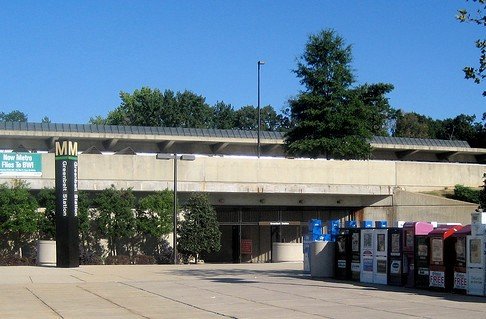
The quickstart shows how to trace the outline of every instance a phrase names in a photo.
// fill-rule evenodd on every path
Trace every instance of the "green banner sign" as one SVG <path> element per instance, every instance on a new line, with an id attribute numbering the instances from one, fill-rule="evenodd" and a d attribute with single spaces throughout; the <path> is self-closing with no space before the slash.
<path id="1" fill-rule="evenodd" d="M 0 153 L 0 175 L 27 176 L 42 176 L 42 159 L 41 154 L 37 153 L 22 153 L 11 152 L 7 153 Z"/>

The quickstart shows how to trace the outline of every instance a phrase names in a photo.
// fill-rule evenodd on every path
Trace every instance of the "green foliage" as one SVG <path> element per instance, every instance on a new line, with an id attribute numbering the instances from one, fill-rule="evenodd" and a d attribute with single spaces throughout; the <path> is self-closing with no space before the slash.
<path id="1" fill-rule="evenodd" d="M 0 122 L 27 122 L 28 118 L 26 114 L 20 111 L 16 110 L 15 110 L 8 113 L 0 112 Z"/>
<path id="2" fill-rule="evenodd" d="M 479 194 L 479 203 L 481 208 L 486 211 L 486 173 L 484 173 L 483 176 L 483 186 Z"/>
<path id="3" fill-rule="evenodd" d="M 179 236 L 178 243 L 178 248 L 181 253 L 194 256 L 197 263 L 198 255 L 203 252 L 219 251 L 220 247 L 221 234 L 215 211 L 206 194 L 198 193 L 191 196 L 184 208 L 184 219 L 179 224 L 178 232 Z"/>
<path id="4" fill-rule="evenodd" d="M 166 242 L 165 238 L 173 229 L 173 192 L 166 189 L 166 190 L 145 196 L 139 202 L 139 206 L 136 213 L 137 231 L 136 240 L 144 253 L 156 256 L 161 256 L 164 252 Z"/>
<path id="5" fill-rule="evenodd" d="M 139 232 L 156 237 L 161 237 L 171 232 L 173 227 L 172 223 L 173 213 L 173 192 L 165 189 L 164 191 L 149 195 L 141 199 L 139 203 L 139 208 L 137 212 L 137 228 Z"/>
<path id="6" fill-rule="evenodd" d="M 479 199 L 480 191 L 472 188 L 461 185 L 455 185 L 453 199 L 479 204 Z"/>
<path id="7" fill-rule="evenodd" d="M 395 120 L 396 120 L 394 129 L 392 131 L 392 135 L 396 137 L 424 138 L 437 138 L 437 134 L 434 129 L 435 127 L 434 121 L 432 118 L 424 116 L 414 112 L 409 113 L 398 110 Z"/>
<path id="8" fill-rule="evenodd" d="M 51 123 L 51 121 L 49 117 L 48 116 L 44 116 L 41 120 L 41 123 Z"/>
<path id="9" fill-rule="evenodd" d="M 168 127 L 228 129 L 257 130 L 258 109 L 253 106 L 245 106 L 237 110 L 230 104 L 219 101 L 213 106 L 207 104 L 204 97 L 188 91 L 176 92 L 169 90 L 162 91 L 145 87 L 139 90 L 135 90 L 132 94 L 124 92 L 120 92 L 121 103 L 117 108 L 109 113 L 106 119 L 100 116 L 91 117 L 88 124 L 103 125 L 122 125 Z M 289 119 L 283 114 L 279 114 L 269 105 L 261 109 L 262 130 L 273 131 L 282 130 L 288 127 Z"/>
<path id="10" fill-rule="evenodd" d="M 96 219 L 97 226 L 100 233 L 103 237 L 108 239 L 108 246 L 112 255 L 122 254 L 128 251 L 128 244 L 126 240 L 133 237 L 135 233 L 135 229 L 136 225 L 134 212 L 132 210 L 135 206 L 135 197 L 131 189 L 124 189 L 118 190 L 113 186 L 104 190 L 98 195 L 94 201 L 94 205 L 98 208 L 98 215 Z"/>
<path id="11" fill-rule="evenodd" d="M 486 39 L 477 39 L 475 42 L 475 46 L 480 50 L 479 65 L 478 67 L 474 67 L 468 66 L 464 67 L 463 70 L 466 79 L 470 79 L 474 81 L 474 83 L 479 84 L 486 78 Z M 467 22 L 479 25 L 481 27 L 486 27 L 486 0 L 474 0 L 472 1 L 478 4 L 478 8 L 473 16 L 471 13 L 465 9 L 459 10 L 456 18 L 461 22 Z M 486 97 L 486 90 L 481 94 Z"/>
<path id="12" fill-rule="evenodd" d="M 54 240 L 56 236 L 56 218 L 55 214 L 56 206 L 56 198 L 55 189 L 51 188 L 43 188 L 37 195 L 37 201 L 40 207 L 45 208 L 44 213 L 40 216 L 39 225 L 39 235 L 41 239 L 50 240 Z"/>
<path id="13" fill-rule="evenodd" d="M 293 125 L 285 135 L 285 144 L 287 153 L 292 156 L 302 156 L 314 158 L 321 157 L 344 159 L 367 159 L 371 153 L 369 142 L 373 134 L 381 134 L 386 132 L 386 126 L 389 116 L 392 112 L 387 99 L 384 95 L 393 89 L 392 85 L 382 83 L 352 87 L 355 78 L 351 66 L 352 59 L 351 46 L 345 44 L 343 39 L 332 30 L 325 30 L 315 35 L 311 35 L 306 45 L 305 52 L 300 58 L 295 72 L 306 89 L 295 98 L 289 101 Z"/>
<path id="14" fill-rule="evenodd" d="M 210 128 L 219 129 L 231 129 L 235 128 L 236 113 L 231 104 L 227 104 L 221 101 L 221 102 L 218 101 L 213 107 L 213 116 L 212 123 Z"/>
<path id="15" fill-rule="evenodd" d="M 10 187 L 5 183 L 0 185 L 0 233 L 3 238 L 7 238 L 13 243 L 12 247 L 4 247 L 8 249 L 10 248 L 10 252 L 19 252 L 22 256 L 22 247 L 29 244 L 35 237 L 37 233 L 40 214 L 36 211 L 38 206 L 34 197 L 30 194 L 27 184 L 15 179 Z"/>
<path id="16" fill-rule="evenodd" d="M 113 125 L 155 126 L 202 128 L 207 127 L 212 118 L 212 109 L 205 102 L 205 98 L 188 91 L 174 93 L 171 89 L 163 92 L 157 89 L 153 89 L 143 86 L 141 90 L 135 90 L 132 94 L 124 92 L 119 93 L 122 101 L 119 107 L 113 111 L 109 113 L 105 123 Z M 91 120 L 96 122 L 96 118 Z"/>
<path id="17" fill-rule="evenodd" d="M 486 147 L 486 113 L 483 114 L 482 121 L 476 121 L 476 117 L 472 115 L 461 114 L 453 118 L 449 118 L 442 120 L 436 120 L 413 112 L 409 113 L 398 110 L 394 117 L 395 121 L 395 125 L 392 131 L 392 135 L 398 137 L 423 138 L 451 140 L 463 140 L 469 143 L 471 147 L 483 148 Z"/>

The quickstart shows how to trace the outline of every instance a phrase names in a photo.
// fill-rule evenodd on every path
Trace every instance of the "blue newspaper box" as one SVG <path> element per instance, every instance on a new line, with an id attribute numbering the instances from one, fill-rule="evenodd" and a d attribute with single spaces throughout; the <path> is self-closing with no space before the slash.
<path id="1" fill-rule="evenodd" d="M 350 220 L 351 221 L 346 221 L 345 224 L 345 228 L 357 228 L 357 224 L 356 221 Z"/>
<path id="2" fill-rule="evenodd" d="M 387 221 L 381 220 L 383 221 L 375 221 L 375 228 L 387 228 Z"/>
<path id="3" fill-rule="evenodd" d="M 365 220 L 361 221 L 361 228 L 373 228 L 373 222 L 369 220 Z"/>

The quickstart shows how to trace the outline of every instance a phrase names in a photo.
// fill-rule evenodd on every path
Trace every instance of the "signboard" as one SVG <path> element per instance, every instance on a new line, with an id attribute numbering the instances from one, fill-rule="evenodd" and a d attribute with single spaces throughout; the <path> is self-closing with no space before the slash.
<path id="1" fill-rule="evenodd" d="M 77 143 L 70 141 L 56 141 L 55 148 L 55 179 L 56 201 L 56 261 L 57 267 L 79 267 L 79 245 L 78 222 L 78 164 Z"/>
<path id="2" fill-rule="evenodd" d="M 7 153 L 0 153 L 0 175 L 21 176 L 42 176 L 42 161 L 41 154 L 37 153 L 33 153 L 23 152 L 19 153 L 15 152 L 11 152 Z"/>
<path id="3" fill-rule="evenodd" d="M 251 255 L 252 253 L 252 240 L 250 239 L 241 239 L 241 254 Z"/>

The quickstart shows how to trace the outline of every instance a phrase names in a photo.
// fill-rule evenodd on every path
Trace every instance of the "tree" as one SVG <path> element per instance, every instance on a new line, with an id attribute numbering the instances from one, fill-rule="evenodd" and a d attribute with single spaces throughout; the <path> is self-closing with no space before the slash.
<path id="1" fill-rule="evenodd" d="M 483 186 L 480 192 L 479 196 L 479 200 L 480 208 L 481 208 L 486 211 L 486 173 L 484 173 L 483 176 Z"/>
<path id="2" fill-rule="evenodd" d="M 218 129 L 234 129 L 236 120 L 236 113 L 231 104 L 227 104 L 223 102 L 218 102 L 213 106 L 213 110 L 212 123 L 211 128 Z"/>
<path id="3" fill-rule="evenodd" d="M 8 113 L 0 112 L 0 122 L 27 122 L 28 120 L 28 118 L 26 114 L 20 111 L 16 110 L 15 110 Z"/>
<path id="4" fill-rule="evenodd" d="M 486 77 L 486 39 L 478 39 L 475 43 L 476 48 L 480 50 L 479 66 L 475 67 L 467 66 L 463 68 L 463 70 L 466 79 L 472 79 L 476 84 L 480 84 Z M 486 27 L 486 0 L 472 0 L 477 3 L 479 7 L 476 11 L 476 15 L 472 16 L 466 9 L 462 9 L 458 11 L 458 15 L 455 17 L 461 22 L 467 22 L 474 23 L 480 26 Z M 486 90 L 481 94 L 486 97 Z"/>
<path id="5" fill-rule="evenodd" d="M 96 221 L 100 234 L 108 240 L 108 245 L 111 255 L 118 255 L 128 252 L 128 247 L 127 240 L 135 235 L 135 218 L 133 210 L 135 207 L 135 197 L 131 189 L 125 189 L 117 190 L 113 184 L 111 187 L 103 190 L 93 202 L 98 209 L 98 214 Z"/>
<path id="6" fill-rule="evenodd" d="M 291 116 L 294 126 L 285 134 L 285 144 L 287 153 L 292 156 L 305 156 L 313 158 L 321 157 L 347 159 L 355 158 L 359 159 L 368 158 L 371 153 L 369 141 L 374 133 L 383 131 L 390 108 L 384 94 L 388 93 L 394 86 L 387 84 L 377 84 L 352 87 L 355 79 L 351 66 L 352 57 L 351 46 L 345 44 L 343 39 L 332 30 L 325 30 L 315 35 L 311 35 L 306 45 L 305 51 L 298 61 L 297 67 L 294 71 L 305 89 L 296 98 L 289 101 L 291 109 Z"/>
<path id="7" fill-rule="evenodd" d="M 108 114 L 105 124 L 114 125 L 153 126 L 196 128 L 204 128 L 209 127 L 212 117 L 212 110 L 210 106 L 205 103 L 205 98 L 189 91 L 175 93 L 169 89 L 163 92 L 157 89 L 152 89 L 147 87 L 143 87 L 139 90 L 135 90 L 132 94 L 124 92 L 120 92 L 121 103 L 116 109 Z M 96 117 L 91 119 L 98 124 L 102 118 Z"/>
<path id="8" fill-rule="evenodd" d="M 56 198 L 55 189 L 51 188 L 43 188 L 37 195 L 37 201 L 39 206 L 45 209 L 44 213 L 40 216 L 39 225 L 39 234 L 41 239 L 52 240 L 56 239 Z"/>
<path id="9" fill-rule="evenodd" d="M 41 121 L 41 123 L 51 123 L 51 121 L 49 117 L 48 116 L 44 116 Z"/>
<path id="10" fill-rule="evenodd" d="M 98 252 L 100 256 L 102 249 L 99 244 L 101 236 L 101 233 L 96 220 L 92 211 L 90 207 L 92 205 L 92 201 L 86 191 L 79 191 L 78 196 L 78 217 L 79 227 L 80 251 L 84 252 L 85 254 L 89 253 Z"/>
<path id="11" fill-rule="evenodd" d="M 191 196 L 184 208 L 184 218 L 179 224 L 178 235 L 179 233 L 178 246 L 178 250 L 182 253 L 194 256 L 197 264 L 199 254 L 206 252 L 219 251 L 220 247 L 221 234 L 215 211 L 211 205 L 206 194 L 198 193 Z"/>
<path id="12" fill-rule="evenodd" d="M 99 115 L 92 117 L 90 117 L 88 124 L 95 125 L 102 125 L 106 124 L 106 119 Z"/>
<path id="13" fill-rule="evenodd" d="M 396 117 L 396 122 L 392 134 L 395 137 L 422 138 L 436 138 L 434 119 L 424 116 L 414 112 L 405 112 L 398 110 Z"/>
<path id="14" fill-rule="evenodd" d="M 142 198 L 139 203 L 136 221 L 137 227 L 137 234 L 140 239 L 141 245 L 146 253 L 158 256 L 162 255 L 162 249 L 165 243 L 165 239 L 163 237 L 170 233 L 173 229 L 172 221 L 173 215 L 173 192 L 166 190 L 152 194 Z"/>
<path id="15" fill-rule="evenodd" d="M 461 114 L 453 118 L 449 118 L 442 121 L 442 125 L 443 131 L 437 137 L 441 139 L 454 140 L 460 140 L 469 141 L 473 140 L 476 134 L 475 121 L 476 118 L 475 115 L 469 115 Z"/>
<path id="16" fill-rule="evenodd" d="M 7 248 L 11 248 L 12 253 L 18 252 L 22 258 L 22 247 L 29 244 L 35 237 L 37 233 L 39 217 L 38 208 L 35 198 L 29 192 L 28 186 L 25 182 L 18 180 L 13 180 L 10 187 L 5 183 L 0 185 L 0 233 L 2 237 L 7 238 L 11 241 L 12 246 Z"/>
<path id="17" fill-rule="evenodd" d="M 235 127 L 242 130 L 257 130 L 258 114 L 258 109 L 253 106 L 249 105 L 241 107 L 239 110 L 236 111 L 235 118 Z"/>

